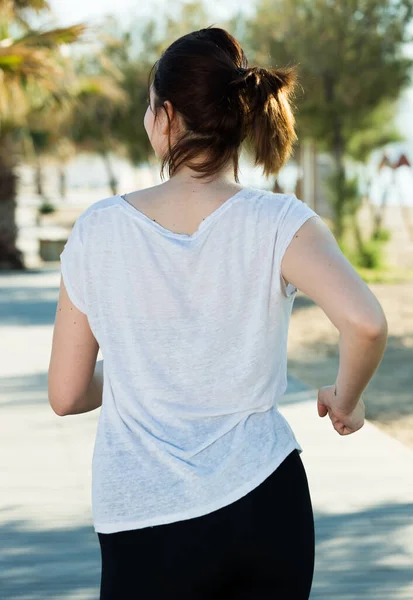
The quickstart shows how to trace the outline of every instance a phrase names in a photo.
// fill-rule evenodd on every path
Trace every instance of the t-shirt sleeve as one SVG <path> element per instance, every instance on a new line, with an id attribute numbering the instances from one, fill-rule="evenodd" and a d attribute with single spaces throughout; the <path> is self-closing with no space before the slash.
<path id="1" fill-rule="evenodd" d="M 278 224 L 276 247 L 276 262 L 277 274 L 280 280 L 280 283 L 283 294 L 288 297 L 291 296 L 297 292 L 297 288 L 290 283 L 286 284 L 281 272 L 281 264 L 285 253 L 290 243 L 299 229 L 306 221 L 312 217 L 322 218 L 303 201 L 299 199 L 292 193 L 287 198 L 281 212 Z"/>
<path id="2" fill-rule="evenodd" d="M 68 239 L 60 256 L 61 270 L 61 274 L 69 297 L 71 301 L 82 313 L 86 314 L 86 306 L 84 294 L 84 259 L 82 233 L 82 224 L 80 219 L 78 218 L 73 227 Z"/>

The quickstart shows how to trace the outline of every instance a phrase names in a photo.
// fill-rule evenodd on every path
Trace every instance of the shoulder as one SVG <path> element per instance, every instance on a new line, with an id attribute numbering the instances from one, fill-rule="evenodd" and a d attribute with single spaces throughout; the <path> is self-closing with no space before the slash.
<path id="1" fill-rule="evenodd" d="M 300 199 L 293 193 L 278 193 L 270 191 L 265 191 L 265 201 L 269 203 L 273 207 L 279 210 L 282 210 L 290 206 L 298 206 L 307 205 L 304 201 Z"/>
<path id="2" fill-rule="evenodd" d="M 281 248 L 285 240 L 287 243 L 291 238 L 306 221 L 313 217 L 317 217 L 321 219 L 320 215 L 312 209 L 309 205 L 299 198 L 293 193 L 275 193 L 271 191 L 258 191 L 254 196 L 254 222 L 256 222 L 257 215 L 264 231 L 268 231 L 270 236 L 276 236 Z"/>
<path id="3" fill-rule="evenodd" d="M 267 214 L 276 218 L 281 217 L 291 210 L 305 210 L 307 209 L 312 210 L 304 201 L 300 199 L 293 193 L 277 193 L 267 190 L 263 190 L 254 188 L 250 188 L 253 193 L 253 198 L 257 206 L 266 209 Z"/>
<path id="4" fill-rule="evenodd" d="M 319 216 L 305 201 L 299 198 L 293 193 L 278 193 L 268 192 L 267 200 L 273 209 L 276 215 L 282 219 L 300 215 L 315 216 Z"/>
<path id="5" fill-rule="evenodd" d="M 119 195 L 113 195 L 97 201 L 93 203 L 82 212 L 77 218 L 73 227 L 73 235 L 77 232 L 81 236 L 85 230 L 89 231 L 98 223 L 107 222 L 111 222 L 115 215 L 119 214 L 118 208 L 119 208 L 121 199 Z"/>
<path id="6" fill-rule="evenodd" d="M 273 207 L 281 208 L 283 206 L 293 198 L 299 201 L 293 193 L 279 193 L 273 192 L 269 190 L 251 187 L 245 189 L 247 189 L 251 194 L 254 199 L 257 203 L 266 204 Z"/>
<path id="7" fill-rule="evenodd" d="M 112 209 L 116 210 L 119 205 L 120 201 L 120 195 L 113 195 L 97 201 L 93 203 L 88 207 L 78 216 L 77 221 L 78 223 L 83 224 L 91 220 L 91 218 L 101 215 L 104 212 L 111 212 L 111 208 Z"/>
<path id="8" fill-rule="evenodd" d="M 117 195 L 113 195 L 97 201 L 93 203 L 82 212 L 76 219 L 73 225 L 69 238 L 69 243 L 73 245 L 77 242 L 82 245 L 91 235 L 96 228 L 101 229 L 101 223 L 113 224 L 114 215 L 119 213 L 118 209 L 121 198 Z"/>

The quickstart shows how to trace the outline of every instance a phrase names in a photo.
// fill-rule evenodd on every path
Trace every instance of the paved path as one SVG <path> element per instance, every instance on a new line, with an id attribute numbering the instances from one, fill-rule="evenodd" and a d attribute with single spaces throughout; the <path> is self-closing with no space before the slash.
<path id="1" fill-rule="evenodd" d="M 46 399 L 47 371 L 59 278 L 57 270 L 46 270 L 38 273 L 0 276 L 0 479 L 2 483 L 0 497 L 0 598 L 27 600 L 97 600 L 100 580 L 100 549 L 92 524 L 90 501 L 91 462 L 98 411 L 83 415 L 60 418 L 54 415 Z M 316 566 L 311 600 L 413 600 L 413 451 L 368 423 L 357 434 L 341 438 L 331 427 L 328 418 L 319 419 L 316 409 L 316 392 L 295 380 L 289 380 L 289 388 L 280 405 L 304 449 L 301 456 L 306 468 L 313 500 L 316 526 Z"/>

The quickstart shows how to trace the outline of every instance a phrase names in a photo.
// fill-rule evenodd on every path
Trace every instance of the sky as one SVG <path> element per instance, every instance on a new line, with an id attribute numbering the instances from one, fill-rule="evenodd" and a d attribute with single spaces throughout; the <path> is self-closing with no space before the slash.
<path id="1" fill-rule="evenodd" d="M 114 15 L 125 21 L 131 16 L 161 14 L 170 9 L 173 4 L 173 0 L 150 0 L 146 2 L 139 2 L 136 0 L 118 0 L 114 4 L 113 0 L 49 0 L 51 6 L 60 24 L 68 25 L 77 22 L 86 20 L 92 22 L 100 21 L 105 14 Z M 214 17 L 218 19 L 228 17 L 232 13 L 239 9 L 240 3 L 246 11 L 252 4 L 252 0 L 221 0 L 218 2 L 215 0 L 207 0 L 205 5 L 209 6 Z"/>

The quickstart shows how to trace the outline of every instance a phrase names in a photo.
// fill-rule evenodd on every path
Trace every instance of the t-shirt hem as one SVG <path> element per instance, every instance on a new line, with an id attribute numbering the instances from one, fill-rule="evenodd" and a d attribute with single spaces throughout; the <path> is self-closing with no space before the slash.
<path id="1" fill-rule="evenodd" d="M 277 456 L 276 460 L 266 465 L 265 469 L 261 470 L 255 478 L 228 494 L 226 496 L 206 505 L 189 510 L 164 516 L 159 516 L 149 519 L 118 522 L 101 523 L 97 521 L 94 522 L 94 529 L 96 533 L 112 533 L 172 523 L 202 516 L 224 507 L 240 499 L 266 480 L 280 465 L 291 452 L 296 448 L 300 455 L 303 451 L 300 444 L 295 440 L 287 446 L 286 446 L 282 454 Z"/>

